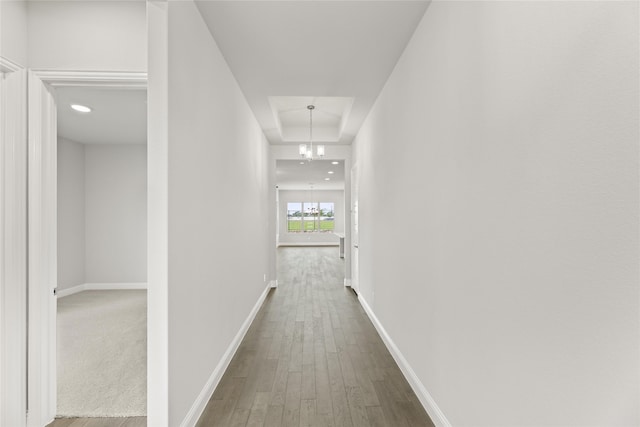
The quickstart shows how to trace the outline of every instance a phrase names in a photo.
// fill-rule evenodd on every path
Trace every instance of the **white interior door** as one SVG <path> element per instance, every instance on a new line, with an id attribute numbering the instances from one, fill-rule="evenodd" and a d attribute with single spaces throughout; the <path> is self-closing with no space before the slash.
<path id="1" fill-rule="evenodd" d="M 29 407 L 28 426 L 43 426 L 52 421 L 56 413 L 56 316 L 57 306 L 54 292 L 57 280 L 57 117 L 55 100 L 51 89 L 33 72 L 29 72 L 28 93 L 29 152 L 28 159 L 28 228 L 29 232 L 28 241 L 29 271 L 28 290 L 28 341 L 29 345 L 28 364 L 29 369 L 28 382 L 28 403 Z"/>
<path id="2" fill-rule="evenodd" d="M 351 241 L 352 245 L 351 252 L 351 283 L 352 289 L 359 293 L 359 227 L 358 188 L 359 184 L 358 179 L 358 172 L 357 165 L 354 165 L 351 170 Z"/>

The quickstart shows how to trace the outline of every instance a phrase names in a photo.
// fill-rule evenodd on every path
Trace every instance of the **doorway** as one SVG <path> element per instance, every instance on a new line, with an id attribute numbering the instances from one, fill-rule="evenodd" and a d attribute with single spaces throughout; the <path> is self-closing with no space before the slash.
<path id="1" fill-rule="evenodd" d="M 146 415 L 146 168 L 146 90 L 128 90 L 77 86 L 56 88 L 55 95 L 57 110 L 57 332 L 57 417 L 114 417 Z"/>
<path id="2" fill-rule="evenodd" d="M 344 247 L 345 238 L 349 232 L 349 207 L 345 180 L 346 162 L 344 158 L 320 159 L 309 161 L 298 159 L 275 159 L 275 169 L 276 247 L 332 247 L 331 250 L 341 263 L 343 272 L 341 281 L 346 281 L 347 274 Z M 280 262 L 279 255 L 282 251 L 276 250 L 276 263 Z"/>
<path id="3" fill-rule="evenodd" d="M 130 101 L 137 96 L 143 115 L 141 127 L 146 134 L 146 73 L 41 72 L 29 72 L 29 327 L 28 381 L 29 425 L 47 425 L 58 413 L 58 394 L 63 383 L 58 382 L 59 355 L 66 357 L 58 345 L 69 346 L 68 335 L 58 342 L 58 303 L 66 299 L 67 306 L 79 306 L 83 304 L 67 304 L 75 297 L 93 294 L 93 299 L 103 303 L 112 300 L 113 292 L 143 292 L 143 319 L 137 319 L 146 334 L 146 225 L 140 221 L 146 221 L 146 145 L 134 144 L 83 143 L 83 139 L 91 139 L 90 134 L 78 133 L 70 137 L 64 119 L 71 111 L 71 103 L 81 105 L 96 102 L 95 117 L 88 111 L 75 111 L 93 133 L 114 140 L 122 137 L 122 131 L 131 131 L 131 124 L 119 126 L 113 124 L 101 129 L 95 121 L 99 112 L 113 121 L 120 112 L 132 117 L 132 112 L 121 106 L 111 110 L 101 101 L 80 101 L 81 92 L 100 94 L 107 98 L 115 98 L 118 91 Z M 103 305 L 86 310 L 90 319 L 97 321 L 98 330 L 85 334 L 96 342 L 115 326 Z M 137 264 L 138 276 L 124 279 L 109 274 L 120 261 L 118 270 L 130 270 Z M 65 416 L 126 416 L 130 414 L 108 410 L 97 413 L 64 413 Z M 136 363 L 143 378 L 138 381 L 146 391 L 146 353 L 141 367 Z M 80 319 L 72 321 L 74 333 L 87 327 L 91 322 Z M 97 365 L 109 369 L 114 365 L 112 356 Z M 142 248 L 143 254 L 127 253 L 123 246 Z M 138 205 L 136 209 L 124 206 L 126 201 L 136 199 Z M 146 335 L 137 347 L 146 350 Z M 129 348 L 120 348 L 119 354 L 126 354 Z M 85 364 L 90 356 L 83 354 L 81 359 Z M 122 258 L 129 259 L 129 265 L 121 264 Z M 92 353 L 110 353 L 105 348 Z M 128 241 L 117 245 L 117 237 Z M 145 165 L 135 170 L 135 163 Z M 146 405 L 146 395 L 141 400 Z"/>

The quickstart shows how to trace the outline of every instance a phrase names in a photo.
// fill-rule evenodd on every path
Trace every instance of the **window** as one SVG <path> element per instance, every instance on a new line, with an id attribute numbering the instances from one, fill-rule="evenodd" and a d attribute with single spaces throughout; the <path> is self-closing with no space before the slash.
<path id="1" fill-rule="evenodd" d="M 322 202 L 291 202 L 287 204 L 287 232 L 333 232 L 334 228 L 334 203 Z"/>
<path id="2" fill-rule="evenodd" d="M 320 203 L 319 210 L 319 231 L 324 232 L 333 232 L 334 228 L 334 203 Z"/>
<path id="3" fill-rule="evenodd" d="M 287 214 L 288 232 L 298 232 L 302 231 L 302 203 L 287 203 Z"/>
<path id="4" fill-rule="evenodd" d="M 316 221 L 318 214 L 318 202 L 305 202 L 303 205 L 303 210 L 304 214 L 303 219 L 303 232 L 310 232 L 317 231 L 316 225 Z"/>

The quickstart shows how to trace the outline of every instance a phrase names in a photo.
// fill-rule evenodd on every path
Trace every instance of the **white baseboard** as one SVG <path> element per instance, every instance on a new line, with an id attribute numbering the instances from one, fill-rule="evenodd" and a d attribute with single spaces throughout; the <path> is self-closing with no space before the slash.
<path id="1" fill-rule="evenodd" d="M 433 398 L 428 392 L 407 361 L 386 331 L 365 300 L 360 293 L 358 298 L 365 311 L 383 340 L 388 349 L 415 393 L 436 427 L 451 427 L 450 423 L 437 405 Z"/>
<path id="2" fill-rule="evenodd" d="M 130 290 L 147 289 L 147 283 L 143 282 L 136 283 L 85 283 L 85 290 Z"/>
<path id="3" fill-rule="evenodd" d="M 85 286 L 86 285 L 82 284 L 81 285 L 77 285 L 70 288 L 65 289 L 61 290 L 57 290 L 56 294 L 57 298 L 60 298 L 74 294 L 85 290 Z"/>
<path id="4" fill-rule="evenodd" d="M 56 294 L 58 298 L 60 298 L 74 294 L 80 292 L 88 290 L 126 290 L 147 289 L 147 283 L 143 282 L 136 283 L 86 283 L 62 290 L 58 290 Z"/>
<path id="5" fill-rule="evenodd" d="M 180 425 L 182 427 L 194 427 L 197 423 L 221 379 L 244 337 L 271 288 L 271 284 L 269 284 L 261 295 L 224 354 L 217 366 L 216 366 L 207 382 L 184 419 Z"/>
<path id="6" fill-rule="evenodd" d="M 269 282 L 269 286 L 272 288 L 277 288 L 278 286 L 278 280 L 272 280 Z"/>
<path id="7" fill-rule="evenodd" d="M 349 279 L 345 278 L 344 281 L 344 286 L 347 287 L 351 287 L 351 279 Z"/>

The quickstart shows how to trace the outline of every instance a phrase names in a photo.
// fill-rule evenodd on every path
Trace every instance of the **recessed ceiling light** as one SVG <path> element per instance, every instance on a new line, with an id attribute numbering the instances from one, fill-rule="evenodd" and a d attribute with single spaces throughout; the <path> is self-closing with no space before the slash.
<path id="1" fill-rule="evenodd" d="M 83 105 L 77 104 L 71 104 L 71 108 L 76 111 L 83 113 L 88 113 L 92 111 L 91 108 Z"/>
<path id="2" fill-rule="evenodd" d="M 303 165 L 306 163 L 301 161 L 300 164 Z"/>
<path id="3" fill-rule="evenodd" d="M 334 174 L 334 171 L 328 171 L 328 174 Z"/>
<path id="4" fill-rule="evenodd" d="M 334 165 L 338 165 L 340 163 L 337 161 L 332 161 L 333 166 Z"/>
<path id="5" fill-rule="evenodd" d="M 323 179 L 326 181 L 329 181 L 331 179 L 327 177 L 328 178 Z"/>

